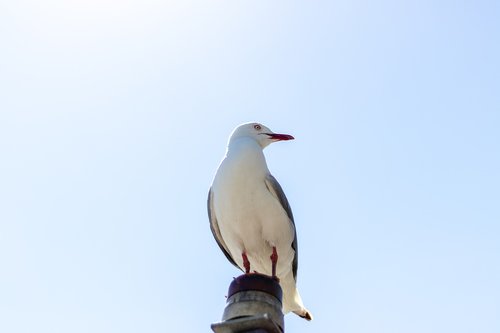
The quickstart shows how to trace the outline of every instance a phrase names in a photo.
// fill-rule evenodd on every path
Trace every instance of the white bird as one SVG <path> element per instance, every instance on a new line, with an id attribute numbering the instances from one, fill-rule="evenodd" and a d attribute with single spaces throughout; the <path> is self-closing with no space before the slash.
<path id="1" fill-rule="evenodd" d="M 313 316 L 304 306 L 296 286 L 298 257 L 297 256 L 297 240 L 293 216 L 287 199 L 280 185 L 270 173 L 262 150 L 270 144 L 277 141 L 295 139 L 290 135 L 273 133 L 270 129 L 259 123 L 246 123 L 237 127 L 230 136 L 225 156 L 218 168 L 208 195 L 208 213 L 212 232 L 219 246 L 229 261 L 248 275 L 252 271 L 272 276 L 278 280 L 283 290 L 283 313 L 293 312 L 309 321 Z"/>

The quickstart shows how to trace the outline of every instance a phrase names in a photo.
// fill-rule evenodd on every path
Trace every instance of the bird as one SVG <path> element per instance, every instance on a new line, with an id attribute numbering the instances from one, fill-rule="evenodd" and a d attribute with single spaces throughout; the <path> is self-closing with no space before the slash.
<path id="1" fill-rule="evenodd" d="M 217 170 L 208 194 L 207 206 L 211 231 L 217 243 L 229 262 L 247 274 L 258 273 L 273 277 L 279 282 L 283 292 L 283 313 L 292 312 L 305 319 L 312 320 L 312 315 L 304 306 L 296 286 L 298 262 L 298 246 L 294 218 L 288 201 L 279 183 L 269 170 L 262 150 L 273 142 L 294 140 L 292 135 L 275 133 L 262 124 L 255 122 L 241 124 L 235 128 L 228 141 L 226 153 Z"/>

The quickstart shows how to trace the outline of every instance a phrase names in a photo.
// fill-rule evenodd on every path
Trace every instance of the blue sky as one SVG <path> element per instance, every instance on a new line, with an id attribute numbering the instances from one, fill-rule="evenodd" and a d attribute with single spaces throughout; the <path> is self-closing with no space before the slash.
<path id="1" fill-rule="evenodd" d="M 286 318 L 287 332 L 399 333 L 426 332 L 500 332 L 500 93 L 500 7 L 498 1 L 152 1 L 78 0 L 22 1 L 1 2 L 0 7 L 0 332 L 208 332 L 210 323 L 221 319 L 228 283 L 240 273 L 222 255 L 210 233 L 206 211 L 206 195 L 232 129 L 239 123 L 256 120 L 276 131 L 295 135 L 295 141 L 274 144 L 265 150 L 270 169 L 283 186 L 295 215 L 299 241 L 299 287 L 305 304 L 316 317 L 311 323 L 289 314 Z"/>

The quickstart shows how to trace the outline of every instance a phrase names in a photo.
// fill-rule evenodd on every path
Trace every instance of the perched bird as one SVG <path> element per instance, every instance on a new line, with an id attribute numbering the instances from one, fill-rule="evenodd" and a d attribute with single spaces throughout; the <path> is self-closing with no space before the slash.
<path id="1" fill-rule="evenodd" d="M 295 139 L 290 135 L 273 133 L 270 129 L 259 123 L 246 123 L 237 127 L 230 136 L 225 156 L 218 168 L 208 195 L 208 212 L 211 230 L 219 246 L 229 261 L 247 274 L 255 272 L 272 276 L 278 280 L 283 290 L 283 310 L 285 314 L 291 311 L 308 320 L 312 320 L 312 315 L 304 306 L 296 286 L 298 257 L 297 256 L 297 240 L 293 216 L 287 199 L 279 183 L 270 173 L 262 150 L 272 142 Z"/>

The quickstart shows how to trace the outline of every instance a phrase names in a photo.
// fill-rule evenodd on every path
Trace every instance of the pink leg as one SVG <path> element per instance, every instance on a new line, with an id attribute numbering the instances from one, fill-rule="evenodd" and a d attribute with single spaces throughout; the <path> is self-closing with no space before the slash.
<path id="1" fill-rule="evenodd" d="M 249 274 L 250 272 L 250 263 L 247 256 L 245 252 L 242 253 L 243 264 L 245 268 L 245 274 Z"/>
<path id="2" fill-rule="evenodd" d="M 273 252 L 270 258 L 272 262 L 272 277 L 277 279 L 276 272 L 276 268 L 278 259 L 278 255 L 276 249 L 277 248 L 273 246 Z"/>

